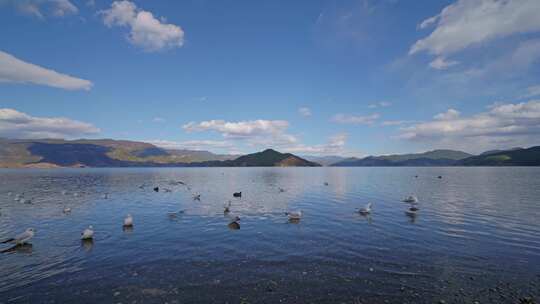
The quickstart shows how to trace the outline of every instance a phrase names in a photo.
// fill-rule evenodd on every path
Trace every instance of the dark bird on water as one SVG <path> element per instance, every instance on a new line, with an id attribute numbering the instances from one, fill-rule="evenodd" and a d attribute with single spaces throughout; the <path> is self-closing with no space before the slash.
<path id="1" fill-rule="evenodd" d="M 241 197 L 242 196 L 242 192 L 235 192 L 234 194 L 233 192 L 233 197 Z"/>
<path id="2" fill-rule="evenodd" d="M 156 192 L 159 192 L 159 187 L 155 187 L 152 189 Z"/>
<path id="3" fill-rule="evenodd" d="M 438 178 L 441 179 L 442 179 L 442 176 L 439 175 Z"/>

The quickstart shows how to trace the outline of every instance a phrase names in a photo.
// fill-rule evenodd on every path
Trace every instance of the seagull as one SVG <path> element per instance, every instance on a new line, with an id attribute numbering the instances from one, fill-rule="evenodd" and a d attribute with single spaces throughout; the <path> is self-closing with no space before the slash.
<path id="1" fill-rule="evenodd" d="M 202 194 L 197 194 L 193 196 L 193 200 L 195 200 L 200 201 L 201 195 Z"/>
<path id="2" fill-rule="evenodd" d="M 104 199 L 108 199 L 108 193 L 104 193 L 106 194 L 103 194 L 102 198 Z"/>
<path id="3" fill-rule="evenodd" d="M 357 211 L 362 215 L 367 215 L 371 213 L 371 211 L 372 203 L 368 203 L 364 208 L 361 208 Z"/>
<path id="4" fill-rule="evenodd" d="M 66 207 L 63 209 L 63 213 L 66 214 L 67 214 L 71 213 L 72 209 L 70 207 Z"/>
<path id="5" fill-rule="evenodd" d="M 32 239 L 35 233 L 35 229 L 33 228 L 27 228 L 26 231 L 20 234 L 19 234 L 13 238 L 11 238 L 1 242 L 2 243 L 13 243 L 17 245 L 22 245 L 26 243 L 31 239 Z"/>
<path id="6" fill-rule="evenodd" d="M 413 203 L 413 204 L 418 202 L 418 198 L 415 196 L 411 195 L 411 196 L 406 197 L 408 198 L 403 199 L 403 202 L 409 203 Z"/>
<path id="7" fill-rule="evenodd" d="M 416 216 L 417 212 L 420 209 L 415 206 L 411 206 L 407 211 L 405 211 L 406 214 L 410 216 Z"/>
<path id="8" fill-rule="evenodd" d="M 226 205 L 224 205 L 224 214 L 228 214 L 230 211 L 231 203 L 230 199 Z"/>
<path id="9" fill-rule="evenodd" d="M 324 185 L 327 186 L 330 184 L 328 182 L 324 182 Z"/>
<path id="10" fill-rule="evenodd" d="M 240 229 L 240 224 L 238 223 L 240 220 L 241 219 L 237 216 L 233 216 L 235 217 L 232 217 L 228 225 L 227 226 L 232 230 L 236 230 Z"/>
<path id="11" fill-rule="evenodd" d="M 297 211 L 293 211 L 287 212 L 284 213 L 288 216 L 289 220 L 295 221 L 299 221 L 302 217 L 303 214 L 301 210 Z"/>
<path id="12" fill-rule="evenodd" d="M 129 227 L 133 226 L 133 216 L 132 218 L 131 214 L 128 214 L 124 220 L 123 225 L 125 227 Z"/>
<path id="13" fill-rule="evenodd" d="M 81 240 L 89 240 L 93 239 L 94 232 L 93 227 L 92 225 L 88 226 L 81 234 Z"/>
<path id="14" fill-rule="evenodd" d="M 285 189 L 281 188 L 282 187 L 279 187 L 279 191 L 280 193 L 285 192 Z"/>

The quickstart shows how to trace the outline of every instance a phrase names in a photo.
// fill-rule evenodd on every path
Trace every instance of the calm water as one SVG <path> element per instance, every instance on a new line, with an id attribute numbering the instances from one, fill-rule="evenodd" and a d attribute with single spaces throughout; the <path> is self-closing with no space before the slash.
<path id="1" fill-rule="evenodd" d="M 87 302 L 144 303 L 279 303 L 342 303 L 434 303 L 444 300 L 448 303 L 516 303 L 523 297 L 540 298 L 540 168 L 199 168 L 143 169 L 0 170 L 0 238 L 4 239 L 31 227 L 38 230 L 30 245 L 0 254 L 0 303 Z M 410 194 L 416 194 L 420 200 L 418 216 L 412 218 L 404 213 L 408 206 L 399 200 Z M 241 217 L 239 230 L 230 230 L 222 207 L 227 200 L 232 200 L 232 214 Z M 80 232 L 91 223 L 96 231 L 94 243 L 80 243 Z M 288 223 L 284 211 L 302 209 L 305 215 L 299 223 Z M 368 202 L 373 202 L 373 213 L 367 217 L 354 213 L 355 208 L 362 207 Z M 128 212 L 134 216 L 135 225 L 131 231 L 122 229 L 122 220 Z M 15 203 L 14 196 L 23 192 L 34 204 Z M 186 212 L 173 219 L 167 212 L 181 209 Z M 170 188 L 171 192 L 153 192 L 152 187 Z M 191 186 L 170 185 L 170 181 L 182 181 Z M 242 199 L 232 198 L 234 191 L 243 191 Z M 200 202 L 192 200 L 193 192 L 202 194 Z M 70 215 L 61 212 L 66 205 L 73 209 Z"/>

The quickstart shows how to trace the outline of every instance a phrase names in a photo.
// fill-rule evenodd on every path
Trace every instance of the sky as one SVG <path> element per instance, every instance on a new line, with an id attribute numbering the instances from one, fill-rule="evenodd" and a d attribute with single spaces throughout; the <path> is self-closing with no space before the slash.
<path id="1" fill-rule="evenodd" d="M 206 150 L 218 153 L 248 153 L 270 148 L 302 155 L 327 155 L 358 156 L 415 152 L 444 148 L 476 153 L 493 149 L 534 146 L 540 143 L 540 0 L 501 0 L 407 1 L 403 0 L 283 1 L 136 0 L 132 1 L 78 0 L 0 0 L 0 138 L 107 138 L 146 141 L 165 148 Z"/>

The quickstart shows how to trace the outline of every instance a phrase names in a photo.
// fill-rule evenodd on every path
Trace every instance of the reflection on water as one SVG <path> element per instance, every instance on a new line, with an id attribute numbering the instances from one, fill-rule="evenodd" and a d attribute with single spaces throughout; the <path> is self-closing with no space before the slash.
<path id="1" fill-rule="evenodd" d="M 199 168 L 145 169 L 0 170 L 0 240 L 14 235 L 30 227 L 38 229 L 30 244 L 0 246 L 0 302 L 82 302 L 112 302 L 219 302 L 274 303 L 327 302 L 366 303 L 387 301 L 393 303 L 473 302 L 494 303 L 518 302 L 520 297 L 540 297 L 540 168 Z M 412 213 L 401 199 L 412 194 L 419 197 L 418 210 Z M 95 230 L 94 240 L 80 241 L 80 232 L 91 224 Z M 287 210 L 303 210 L 302 220 L 288 221 Z M 133 214 L 136 227 L 122 227 L 125 214 Z M 361 215 L 356 211 L 373 202 L 371 214 Z M 242 192 L 242 197 L 233 197 L 233 192 Z M 192 198 L 201 193 L 200 202 Z M 32 204 L 20 202 L 31 198 Z"/>

